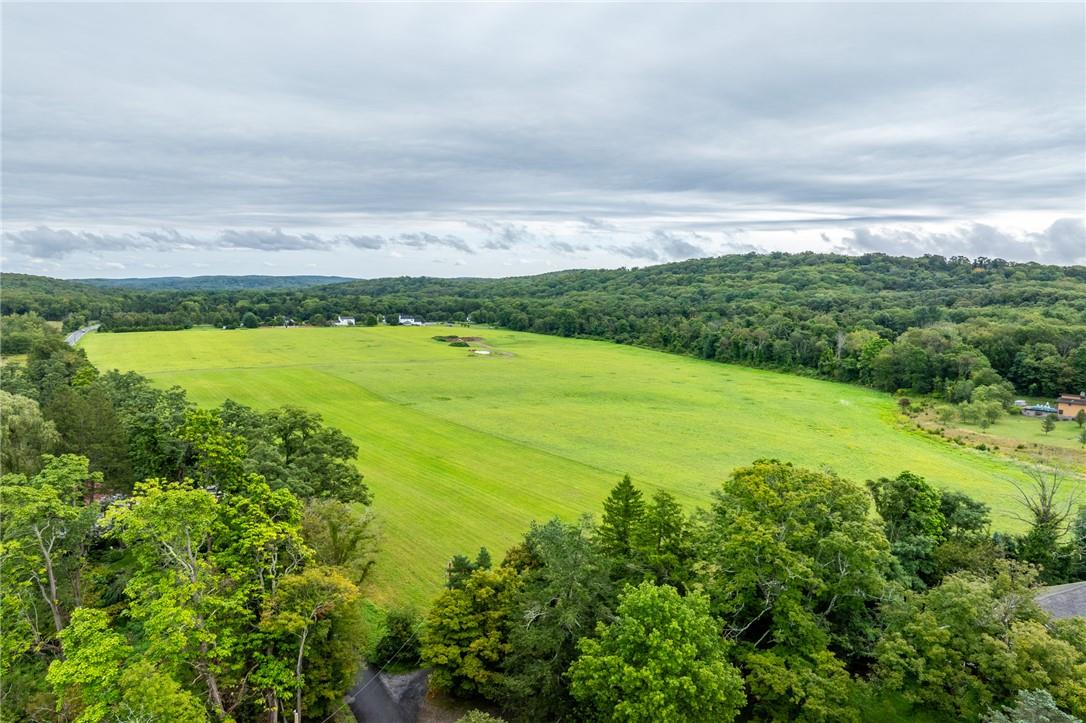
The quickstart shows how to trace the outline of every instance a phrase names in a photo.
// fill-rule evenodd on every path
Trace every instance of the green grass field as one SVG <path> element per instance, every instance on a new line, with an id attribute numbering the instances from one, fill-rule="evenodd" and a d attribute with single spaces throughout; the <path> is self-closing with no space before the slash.
<path id="1" fill-rule="evenodd" d="M 384 537 L 372 593 L 378 601 L 424 603 L 441 587 L 445 562 L 456 552 L 472 553 L 485 544 L 498 559 L 533 520 L 598 511 L 607 491 L 626 472 L 645 489 L 666 488 L 691 505 L 703 503 L 733 468 L 761 457 L 775 457 L 812 467 L 830 469 L 857 481 L 909 469 L 942 486 L 964 490 L 993 506 L 998 527 L 1013 527 L 1008 515 L 1013 491 L 1005 479 L 1017 475 L 1015 468 L 997 456 L 954 446 L 899 422 L 892 397 L 857 387 L 708 362 L 618 345 L 486 329 L 355 327 L 90 334 L 82 342 L 91 360 L 102 369 L 136 370 L 163 385 L 181 384 L 199 404 L 214 405 L 228 398 L 262 409 L 291 403 L 321 412 L 326 422 L 347 431 L 360 446 L 359 464 L 373 490 Z M 480 334 L 494 353 L 487 358 L 431 340 L 433 334 Z"/>

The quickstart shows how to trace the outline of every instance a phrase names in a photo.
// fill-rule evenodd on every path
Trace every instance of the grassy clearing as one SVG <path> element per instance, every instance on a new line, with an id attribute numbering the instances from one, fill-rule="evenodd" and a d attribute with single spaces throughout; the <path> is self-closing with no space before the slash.
<path id="1" fill-rule="evenodd" d="M 261 409 L 290 403 L 320 411 L 327 422 L 349 433 L 361 447 L 359 464 L 374 491 L 383 531 L 383 551 L 374 574 L 374 596 L 381 602 L 426 602 L 442 583 L 444 563 L 456 552 L 473 553 L 484 544 L 499 558 L 532 520 L 596 511 L 610 487 L 627 471 L 644 488 L 665 487 L 690 504 L 703 503 L 733 468 L 759 457 L 775 457 L 818 468 L 827 467 L 857 481 L 910 469 L 945 487 L 964 490 L 994 506 L 998 526 L 1013 526 L 1006 513 L 1013 503 L 1008 477 L 1017 475 L 1011 464 L 990 454 L 954 446 L 899 421 L 892 397 L 856 387 L 719 364 L 617 345 L 495 330 L 474 330 L 493 354 L 484 357 L 431 339 L 441 328 L 357 327 L 92 334 L 82 342 L 93 362 L 103 369 L 137 370 L 163 385 L 180 384 L 200 404 L 218 404 L 228 397 Z"/>
<path id="2" fill-rule="evenodd" d="M 1043 430 L 1041 418 L 1018 415 L 1014 416 L 1009 415 L 982 431 L 979 426 L 956 422 L 948 426 L 948 431 L 952 427 L 959 427 L 974 433 L 1031 445 L 1056 446 L 1080 451 L 1084 448 L 1078 440 L 1079 426 L 1073 421 L 1059 421 L 1051 432 L 1046 434 Z"/>

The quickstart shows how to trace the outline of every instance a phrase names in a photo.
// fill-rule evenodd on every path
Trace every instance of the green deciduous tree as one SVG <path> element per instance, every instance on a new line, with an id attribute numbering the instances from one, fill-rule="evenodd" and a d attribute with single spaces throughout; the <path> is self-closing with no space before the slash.
<path id="1" fill-rule="evenodd" d="M 1077 502 L 1085 491 L 1075 475 L 1067 475 L 1059 469 L 1033 466 L 1025 469 L 1028 482 L 1021 483 L 1011 480 L 1023 512 L 1016 515 L 1022 522 L 1029 524 L 1029 530 L 1018 542 L 1017 555 L 1019 559 L 1041 566 L 1041 579 L 1045 582 L 1051 584 L 1065 581 L 1067 567 L 1070 562 L 1071 553 L 1062 543 Z"/>
<path id="2" fill-rule="evenodd" d="M 886 538 L 877 522 L 869 516 L 870 498 L 866 491 L 833 475 L 802 469 L 774 460 L 760 460 L 748 467 L 738 468 L 717 493 L 700 547 L 697 569 L 726 636 L 739 641 L 737 653 L 748 674 L 754 674 L 767 683 L 751 688 L 753 707 L 772 716 L 821 718 L 831 709 L 838 718 L 846 715 L 841 703 L 848 698 L 848 677 L 842 663 L 868 656 L 876 627 L 876 607 L 887 591 L 886 576 L 892 561 Z M 803 687 L 824 691 L 818 696 L 801 696 Z"/>
<path id="3" fill-rule="evenodd" d="M 557 720 L 574 704 L 569 694 L 566 670 L 576 655 L 578 639 L 594 630 L 598 622 L 609 618 L 614 604 L 615 590 L 610 578 L 610 562 L 593 542 L 590 518 L 584 516 L 575 525 L 552 520 L 543 525 L 533 524 L 525 540 L 538 564 L 521 575 L 521 591 L 516 600 L 517 615 L 509 629 L 510 651 L 505 659 L 502 697 L 522 718 L 530 720 Z"/>
<path id="4" fill-rule="evenodd" d="M 98 510 L 83 503 L 86 488 L 100 482 L 101 474 L 89 472 L 87 458 L 70 455 L 55 457 L 45 454 L 41 471 L 30 478 L 20 474 L 6 475 L 0 480 L 0 503 L 5 517 L 0 541 L 4 563 L 3 592 L 6 602 L 16 609 L 34 645 L 41 645 L 52 639 L 64 629 L 71 613 L 82 601 L 81 573 L 86 549 Z M 43 630 L 38 623 L 38 609 L 47 610 L 53 630 Z"/>
<path id="5" fill-rule="evenodd" d="M 414 667 L 420 662 L 420 649 L 419 636 L 421 621 L 417 611 L 410 608 L 396 608 L 389 611 L 385 619 L 384 632 L 375 647 L 373 663 L 382 668 L 392 665 Z"/>
<path id="6" fill-rule="evenodd" d="M 275 587 L 262 626 L 266 630 L 288 634 L 296 639 L 292 685 L 294 695 L 293 722 L 300 723 L 303 719 L 303 698 L 305 656 L 310 635 L 316 625 L 352 603 L 359 595 L 357 587 L 336 568 L 316 566 L 310 566 L 299 572 L 283 576 Z M 275 709 L 279 701 L 272 701 L 270 708 Z"/>
<path id="7" fill-rule="evenodd" d="M 868 482 L 876 507 L 883 521 L 883 527 L 892 552 L 900 566 L 902 578 L 912 587 L 921 587 L 932 582 L 935 572 L 934 552 L 945 536 L 946 524 L 941 508 L 941 493 L 922 478 L 909 472 L 903 472 L 895 478 L 882 478 Z"/>
<path id="8" fill-rule="evenodd" d="M 312 499 L 305 504 L 302 520 L 302 530 L 306 542 L 314 551 L 316 561 L 324 565 L 336 566 L 345 570 L 356 584 L 362 584 L 375 562 L 377 539 L 376 525 L 372 511 L 357 503 L 348 503 L 333 499 Z"/>
<path id="9" fill-rule="evenodd" d="M 1004 564 L 1000 573 L 988 579 L 965 572 L 949 576 L 938 586 L 922 593 L 910 593 L 887 611 L 887 629 L 876 650 L 876 671 L 882 688 L 901 695 L 918 709 L 934 711 L 960 719 L 974 719 L 993 706 L 1009 702 L 1019 689 L 1046 688 L 1061 706 L 1080 716 L 1086 709 L 1086 647 L 1086 627 L 1081 620 L 1065 626 L 1061 621 L 1046 627 L 1047 616 L 1033 603 L 1029 588 L 1034 579 L 1028 571 Z"/>
<path id="10" fill-rule="evenodd" d="M 510 650 L 508 635 L 516 613 L 515 604 L 521 580 L 515 571 L 505 566 L 495 570 L 478 570 L 473 573 L 462 588 L 446 590 L 435 600 L 426 619 L 421 648 L 423 663 L 432 669 L 431 684 L 438 690 L 463 695 L 493 696 L 497 694 L 501 680 L 500 664 Z"/>
<path id="11" fill-rule="evenodd" d="M 594 638 L 584 637 L 580 644 L 581 655 L 570 668 L 573 695 L 590 709 L 589 719 L 602 721 L 729 721 L 735 718 L 745 702 L 742 679 L 739 673 L 727 660 L 716 622 L 710 615 L 708 599 L 696 593 L 682 598 L 674 588 L 645 582 L 635 588 L 628 586 L 620 601 L 616 619 L 608 625 L 600 625 Z"/>
<path id="12" fill-rule="evenodd" d="M 92 608 L 80 608 L 73 614 L 71 623 L 61 635 L 66 655 L 51 664 L 47 677 L 57 696 L 59 711 L 67 704 L 82 708 L 75 723 L 98 723 L 102 721 L 160 721 L 164 723 L 184 723 L 206 721 L 207 717 L 203 704 L 194 694 L 183 689 L 171 672 L 160 668 L 140 656 L 123 635 L 113 629 L 105 611 Z"/>
<path id="13" fill-rule="evenodd" d="M 759 460 L 750 466 L 736 469 L 731 479 L 716 492 L 706 535 L 702 542 L 700 572 L 706 580 L 706 590 L 729 635 L 758 644 L 773 642 L 800 647 L 823 645 L 831 641 L 842 650 L 861 653 L 871 632 L 873 605 L 884 596 L 891 558 L 886 538 L 877 522 L 870 517 L 870 497 L 863 489 L 834 475 L 807 470 L 774 460 Z"/>
<path id="14" fill-rule="evenodd" d="M 243 447 L 222 431 L 215 415 L 189 414 L 184 437 L 193 447 L 194 473 L 214 486 L 214 490 L 197 487 L 189 480 L 179 483 L 151 480 L 137 484 L 133 497 L 113 505 L 105 517 L 109 536 L 126 545 L 137 563 L 124 590 L 130 602 L 129 615 L 143 628 L 146 657 L 151 661 L 182 660 L 194 671 L 216 715 L 223 717 L 243 705 L 251 705 L 254 692 L 272 702 L 294 679 L 293 666 L 256 632 L 283 578 L 301 572 L 311 553 L 303 543 L 300 526 L 301 504 L 288 490 L 272 490 L 260 476 L 241 471 Z"/>
<path id="15" fill-rule="evenodd" d="M 133 482 L 131 466 L 128 459 L 128 442 L 126 432 L 109 396 L 98 383 L 81 387 L 70 387 L 57 391 L 42 411 L 55 425 L 61 437 L 61 447 L 64 451 L 86 456 L 92 469 L 103 473 L 103 480 L 108 489 L 127 491 Z"/>
<path id="16" fill-rule="evenodd" d="M 285 487 L 302 499 L 331 498 L 346 502 L 370 503 L 370 492 L 354 462 L 359 451 L 354 442 L 340 430 L 323 425 L 319 414 L 294 407 L 284 407 L 261 414 L 238 404 L 229 402 L 223 405 L 222 416 L 227 430 L 244 438 L 248 447 L 247 469 L 263 474 L 273 488 Z"/>
<path id="17" fill-rule="evenodd" d="M 0 474 L 18 473 L 33 474 L 40 469 L 41 455 L 55 451 L 60 443 L 60 437 L 53 422 L 45 420 L 37 402 L 32 399 L 0 390 L 0 469 Z"/>

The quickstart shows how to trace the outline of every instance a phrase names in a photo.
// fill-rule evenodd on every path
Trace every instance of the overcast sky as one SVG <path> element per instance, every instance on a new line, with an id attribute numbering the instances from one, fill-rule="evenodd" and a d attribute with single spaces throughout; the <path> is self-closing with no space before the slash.
<path id="1" fill-rule="evenodd" d="M 763 250 L 965 254 L 1060 263 L 1086 263 L 1086 7 L 1082 3 L 1030 5 L 580 5 L 3 4 L 3 269 L 65 277 L 221 274 L 516 275 L 563 268 L 636 266 L 694 257 Z"/>

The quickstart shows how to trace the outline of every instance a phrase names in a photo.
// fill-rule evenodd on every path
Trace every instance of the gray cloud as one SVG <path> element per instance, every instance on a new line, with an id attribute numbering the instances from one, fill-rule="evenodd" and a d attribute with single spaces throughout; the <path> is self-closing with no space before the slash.
<path id="1" fill-rule="evenodd" d="M 590 233 L 611 232 L 620 231 L 619 227 L 614 224 L 604 220 L 586 216 L 582 216 L 579 220 L 586 231 Z"/>
<path id="2" fill-rule="evenodd" d="M 624 257 L 635 259 L 642 259 L 652 261 L 659 261 L 661 258 L 658 252 L 650 246 L 643 243 L 635 243 L 622 246 L 616 246 L 610 247 L 610 250 Z"/>
<path id="3" fill-rule="evenodd" d="M 229 229 L 221 232 L 215 244 L 220 247 L 266 251 L 324 249 L 329 246 L 329 242 L 311 233 L 297 235 L 285 233 L 279 229 L 273 229 L 268 231 L 254 230 L 237 230 Z"/>
<path id="4" fill-rule="evenodd" d="M 401 233 L 396 239 L 402 245 L 420 249 L 433 246 L 450 248 L 470 254 L 475 252 L 462 238 L 451 235 L 440 236 L 426 232 Z"/>
<path id="5" fill-rule="evenodd" d="M 677 260 L 709 255 L 706 249 L 692 242 L 692 240 L 707 240 L 704 236 L 694 233 L 685 238 L 677 234 L 656 229 L 650 241 L 661 251 L 662 255 L 668 258 Z"/>
<path id="6" fill-rule="evenodd" d="M 681 260 L 712 255 L 709 250 L 695 242 L 703 243 L 710 240 L 702 234 L 693 233 L 683 234 L 657 229 L 646 239 L 640 242 L 608 247 L 623 257 L 653 261 Z"/>
<path id="7" fill-rule="evenodd" d="M 590 250 L 590 247 L 584 246 L 576 246 L 568 242 L 557 240 L 552 240 L 546 244 L 545 248 L 559 253 L 568 254 L 572 254 L 578 251 L 583 251 Z"/>
<path id="8" fill-rule="evenodd" d="M 1056 263 L 1071 264 L 1086 263 L 1086 227 L 1081 219 L 1065 218 L 1057 220 L 1042 232 L 1024 233 L 1006 230 L 979 223 L 968 224 L 947 232 L 936 232 L 919 229 L 882 229 L 856 228 L 842 241 L 845 250 L 856 253 L 871 252 L 918 256 L 925 254 L 980 256 L 1019 261 L 1032 261 L 1045 260 Z"/>
<path id="9" fill-rule="evenodd" d="M 164 250 L 173 247 L 188 247 L 195 244 L 194 239 L 174 231 L 143 231 L 121 234 L 104 234 L 39 226 L 29 229 L 4 233 L 5 248 L 18 254 L 33 258 L 46 259 L 58 259 L 74 253 L 87 251 L 106 252 L 115 252 L 135 250 Z"/>
<path id="10" fill-rule="evenodd" d="M 497 222 L 475 221 L 469 221 L 465 224 L 486 233 L 487 237 L 482 244 L 483 249 L 498 250 L 508 250 L 519 246 L 537 241 L 537 237 L 521 224 Z"/>
<path id="11" fill-rule="evenodd" d="M 100 252 L 143 250 L 197 250 L 212 251 L 251 250 L 267 252 L 288 251 L 324 251 L 345 245 L 362 250 L 374 250 L 389 246 L 398 246 L 419 249 L 430 247 L 444 247 L 470 254 L 475 252 L 463 239 L 450 235 L 439 236 L 428 232 L 407 232 L 388 237 L 377 235 L 350 235 L 344 234 L 325 236 L 312 233 L 287 233 L 281 230 L 226 229 L 205 238 L 181 232 L 175 229 L 164 229 L 115 234 L 38 227 L 4 233 L 5 248 L 17 254 L 36 259 L 58 259 L 82 252 Z"/>
<path id="12" fill-rule="evenodd" d="M 1080 218 L 1064 218 L 1056 221 L 1040 235 L 1039 241 L 1043 244 L 1046 251 L 1040 254 L 1042 258 L 1062 263 L 1086 263 L 1086 223 Z"/>
<path id="13" fill-rule="evenodd" d="M 373 250 L 382 248 L 389 243 L 385 237 L 377 235 L 341 235 L 336 238 L 336 240 L 359 249 Z"/>
<path id="14" fill-rule="evenodd" d="M 442 253 L 536 249 L 541 271 L 557 257 L 566 264 L 590 245 L 593 263 L 687 258 L 746 243 L 761 248 L 822 248 L 849 229 L 847 248 L 885 247 L 922 252 L 944 243 L 1055 262 L 1076 259 L 1086 175 L 1084 8 L 1079 4 L 563 5 L 9 4 L 3 9 L 3 197 L 6 251 L 19 258 L 56 260 L 57 266 L 23 266 L 80 275 L 71 259 L 83 251 L 154 264 L 176 249 L 303 254 L 334 271 L 344 253 L 412 247 L 394 273 L 421 271 Z M 718 246 L 684 232 L 718 235 L 743 229 L 744 241 Z M 475 253 L 480 272 L 501 273 L 495 254 Z M 656 239 L 655 228 L 678 236 Z"/>

